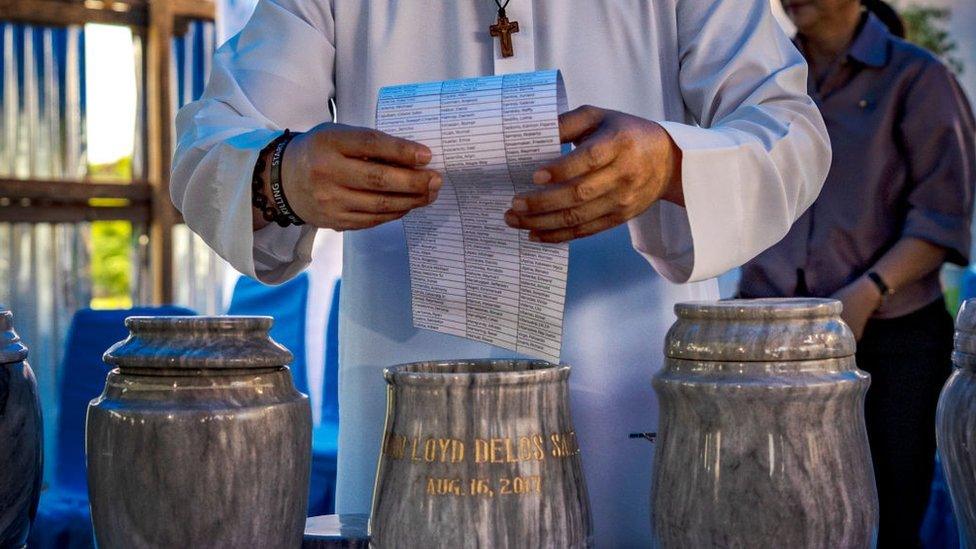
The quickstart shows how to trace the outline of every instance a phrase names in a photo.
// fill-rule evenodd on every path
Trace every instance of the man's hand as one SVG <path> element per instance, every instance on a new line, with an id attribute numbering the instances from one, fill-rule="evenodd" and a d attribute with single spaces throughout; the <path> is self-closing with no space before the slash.
<path id="1" fill-rule="evenodd" d="M 842 302 L 843 306 L 842 318 L 853 332 L 856 340 L 860 340 L 863 334 L 868 321 L 881 304 L 882 296 L 876 285 L 865 276 L 863 276 L 838 291 L 832 297 Z"/>
<path id="2" fill-rule="evenodd" d="M 294 138 L 286 149 L 282 164 L 282 181 L 284 193 L 296 214 L 312 226 L 340 230 L 363 229 L 401 218 L 412 209 L 428 205 L 434 201 L 442 184 L 441 175 L 423 168 L 431 159 L 431 152 L 425 145 L 392 136 L 376 130 L 326 123 Z"/>
<path id="3" fill-rule="evenodd" d="M 594 234 L 621 224 L 641 214 L 657 200 L 664 199 L 683 205 L 680 168 L 681 152 L 670 136 L 660 125 L 642 118 L 615 111 L 584 106 L 559 116 L 561 142 L 572 142 L 577 146 L 572 152 L 543 167 L 534 174 L 534 182 L 546 188 L 516 196 L 504 217 L 509 226 L 530 231 L 530 239 L 543 242 L 562 242 Z"/>

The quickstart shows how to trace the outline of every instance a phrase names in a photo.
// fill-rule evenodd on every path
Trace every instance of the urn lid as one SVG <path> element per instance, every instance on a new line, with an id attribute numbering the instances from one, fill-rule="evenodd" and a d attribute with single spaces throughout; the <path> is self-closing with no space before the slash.
<path id="1" fill-rule="evenodd" d="M 280 367 L 292 362 L 292 354 L 269 336 L 268 332 L 273 323 L 272 317 L 220 316 L 176 316 L 142 317 L 135 316 L 126 318 L 125 324 L 131 333 L 126 339 L 115 344 L 104 353 L 104 362 L 124 370 L 142 369 L 149 370 L 231 370 Z"/>
<path id="2" fill-rule="evenodd" d="M 455 385 L 466 386 L 524 385 L 566 381 L 570 373 L 570 366 L 563 364 L 558 365 L 541 360 L 521 359 L 462 359 L 458 360 L 426 361 L 403 364 L 389 367 L 384 370 L 384 377 L 389 385 L 400 386 L 406 385 L 437 386 Z"/>
<path id="3" fill-rule="evenodd" d="M 13 325 L 13 316 L 11 311 L 0 308 L 0 364 L 6 364 L 19 362 L 25 360 L 28 355 L 28 349 L 22 342 Z"/>
<path id="4" fill-rule="evenodd" d="M 976 365 L 976 299 L 969 299 L 962 304 L 956 318 L 956 328 L 954 340 L 954 359 L 957 364 Z"/>
<path id="5" fill-rule="evenodd" d="M 829 359 L 852 356 L 855 351 L 855 342 L 852 332 L 840 317 L 842 306 L 838 300 L 811 298 L 770 298 L 766 299 L 679 303 L 675 307 L 677 319 L 668 332 L 665 353 L 670 358 L 693 360 L 727 362 L 770 362 Z"/>

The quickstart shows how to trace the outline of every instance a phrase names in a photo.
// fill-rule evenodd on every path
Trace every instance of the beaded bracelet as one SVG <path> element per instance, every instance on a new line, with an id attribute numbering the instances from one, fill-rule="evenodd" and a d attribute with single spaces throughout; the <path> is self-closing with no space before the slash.
<path id="1" fill-rule="evenodd" d="M 286 128 L 285 132 L 262 149 L 257 160 L 252 180 L 252 205 L 261 211 L 262 216 L 266 221 L 275 223 L 282 227 L 286 227 L 290 225 L 303 225 L 304 221 L 293 211 L 285 197 L 280 177 L 281 163 L 285 148 L 295 135 Z M 264 183 L 262 175 L 266 167 L 265 156 L 271 153 L 271 163 L 270 186 L 272 190 L 273 204 L 264 193 Z"/>

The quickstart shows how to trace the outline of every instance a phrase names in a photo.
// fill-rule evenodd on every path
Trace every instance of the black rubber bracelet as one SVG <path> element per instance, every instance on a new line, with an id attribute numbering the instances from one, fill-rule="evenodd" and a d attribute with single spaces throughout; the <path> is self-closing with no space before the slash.
<path id="1" fill-rule="evenodd" d="M 264 193 L 264 182 L 262 177 L 266 164 L 263 158 L 265 154 L 269 149 L 271 144 L 259 153 L 252 179 L 252 205 L 260 211 L 263 218 L 269 222 L 275 222 L 276 210 L 268 204 L 268 200 Z"/>
<path id="2" fill-rule="evenodd" d="M 281 180 L 281 168 L 284 152 L 288 144 L 294 136 L 288 129 L 277 143 L 271 157 L 270 186 L 272 197 L 271 197 L 277 210 L 280 215 L 276 222 L 282 226 L 286 226 L 290 224 L 298 226 L 304 225 L 304 221 L 293 211 L 285 196 Z"/>
<path id="3" fill-rule="evenodd" d="M 877 272 L 872 271 L 867 274 L 868 278 L 875 284 L 879 291 L 882 296 L 886 296 L 891 294 L 895 291 L 888 286 Z"/>

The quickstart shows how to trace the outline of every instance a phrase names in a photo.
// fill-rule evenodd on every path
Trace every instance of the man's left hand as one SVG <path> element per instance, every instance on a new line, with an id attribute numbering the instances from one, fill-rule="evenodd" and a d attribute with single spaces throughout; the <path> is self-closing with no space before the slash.
<path id="1" fill-rule="evenodd" d="M 534 182 L 545 188 L 515 196 L 511 209 L 505 213 L 506 223 L 514 228 L 530 230 L 530 240 L 555 243 L 588 236 L 619 225 L 641 214 L 656 201 L 662 199 L 683 205 L 680 168 L 681 152 L 668 133 L 657 123 L 621 112 L 584 106 L 559 116 L 561 142 L 572 142 L 577 146 L 572 152 L 541 168 L 534 175 Z"/>

